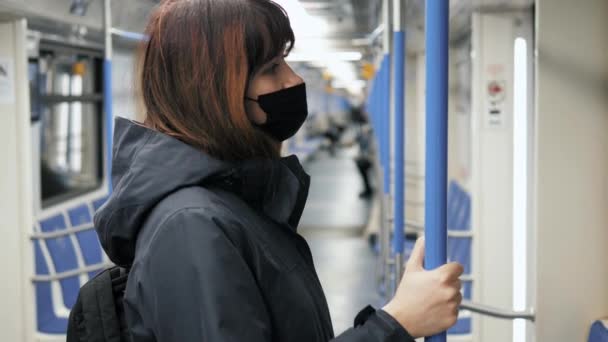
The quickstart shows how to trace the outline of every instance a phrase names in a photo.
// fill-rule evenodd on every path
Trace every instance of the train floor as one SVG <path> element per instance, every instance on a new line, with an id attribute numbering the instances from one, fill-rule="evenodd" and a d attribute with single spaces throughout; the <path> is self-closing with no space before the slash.
<path id="1" fill-rule="evenodd" d="M 299 232 L 306 238 L 310 245 L 318 274 L 326 295 L 336 335 L 352 326 L 356 314 L 367 305 L 377 306 L 381 304 L 381 298 L 376 289 L 376 272 L 377 258 L 371 249 L 364 235 L 364 230 L 368 222 L 372 200 L 359 199 L 359 194 L 364 188 L 353 158 L 357 150 L 351 149 L 339 149 L 333 157 L 324 151 L 317 153 L 315 157 L 304 164 L 306 170 L 311 176 L 311 185 L 307 204 L 300 222 Z"/>

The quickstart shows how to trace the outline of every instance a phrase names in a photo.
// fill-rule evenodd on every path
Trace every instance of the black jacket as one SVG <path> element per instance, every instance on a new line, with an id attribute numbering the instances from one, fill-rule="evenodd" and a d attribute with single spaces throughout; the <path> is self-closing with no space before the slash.
<path id="1" fill-rule="evenodd" d="M 334 334 L 324 293 L 317 277 L 308 245 L 296 230 L 308 193 L 309 179 L 294 156 L 278 160 L 255 160 L 236 164 L 219 161 L 175 139 L 119 117 L 115 125 L 112 178 L 114 190 L 106 205 L 95 215 L 95 225 L 103 247 L 114 263 L 131 267 L 125 298 L 127 320 L 134 341 L 214 341 L 241 341 L 258 342 L 269 341 L 312 342 L 333 340 Z M 387 313 L 369 309 L 360 315 L 360 325 L 343 333 L 334 341 L 413 341 L 406 331 Z"/>

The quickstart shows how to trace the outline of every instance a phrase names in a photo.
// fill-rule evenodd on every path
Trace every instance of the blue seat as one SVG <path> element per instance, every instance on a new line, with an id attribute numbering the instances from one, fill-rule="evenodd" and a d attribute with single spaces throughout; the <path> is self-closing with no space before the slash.
<path id="1" fill-rule="evenodd" d="M 50 275 L 50 265 L 54 267 L 56 273 L 77 270 L 79 267 L 77 259 L 77 247 L 80 251 L 86 265 L 100 264 L 103 260 L 103 252 L 96 234 L 93 228 L 92 215 L 87 204 L 83 204 L 66 211 L 40 221 L 39 224 L 41 232 L 48 233 L 67 229 L 68 225 L 65 216 L 72 227 L 86 227 L 90 224 L 90 229 L 75 233 L 77 243 L 73 243 L 73 239 L 68 235 L 40 240 L 34 240 L 35 268 L 36 275 Z M 70 309 L 75 302 L 81 284 L 79 276 L 75 275 L 58 280 L 61 291 L 62 302 L 54 302 L 52 291 L 53 281 L 38 281 L 34 283 L 36 304 L 37 326 L 38 332 L 48 334 L 65 334 L 67 327 L 67 317 L 61 314 L 61 306 Z M 90 203 L 94 210 L 99 209 L 108 198 L 104 197 Z M 49 261 L 43 252 L 43 245 L 48 252 Z M 89 277 L 96 275 L 97 271 L 88 273 Z"/>
<path id="2" fill-rule="evenodd" d="M 467 231 L 471 229 L 470 225 L 471 209 L 471 197 L 457 182 L 452 180 L 449 184 L 448 191 L 447 216 L 447 222 L 449 230 Z"/>
<path id="3" fill-rule="evenodd" d="M 459 318 L 456 324 L 449 329 L 448 329 L 447 333 L 453 335 L 457 335 L 470 334 L 471 332 L 471 317 L 466 317 L 464 318 Z"/>
<path id="4" fill-rule="evenodd" d="M 592 324 L 589 335 L 588 342 L 608 342 L 608 320 L 598 320 Z"/>
<path id="5" fill-rule="evenodd" d="M 73 227 L 86 225 L 90 225 L 90 230 L 75 233 L 86 265 L 93 265 L 101 263 L 103 260 L 102 256 L 103 252 L 96 233 L 94 229 L 91 214 L 87 205 L 83 204 L 68 211 L 68 215 L 70 219 L 70 222 Z M 96 275 L 96 272 L 90 272 L 89 277 Z"/>
<path id="6" fill-rule="evenodd" d="M 471 215 L 471 197 L 456 181 L 452 180 L 448 186 L 447 217 L 447 222 L 448 230 L 453 231 L 471 231 L 470 221 Z M 464 266 L 464 275 L 470 275 L 472 270 L 472 262 L 471 258 L 472 246 L 472 237 L 448 237 L 447 242 L 447 251 L 448 261 L 453 261 L 458 262 Z M 463 317 L 458 320 L 455 326 L 448 330 L 448 334 L 471 334 L 471 317 Z M 469 300 L 472 298 L 472 281 L 465 281 L 463 284 L 463 298 Z"/>
<path id="7" fill-rule="evenodd" d="M 78 269 L 77 257 L 75 248 L 69 235 L 46 239 L 44 242 L 49 252 L 52 262 L 54 266 L 55 272 L 59 273 Z M 80 283 L 78 277 L 71 277 L 60 280 L 62 290 L 64 305 L 70 309 L 75 302 L 78 291 L 80 287 Z M 59 214 L 40 222 L 41 231 L 47 233 L 66 229 L 67 225 L 62 214 Z"/>
<path id="8" fill-rule="evenodd" d="M 107 201 L 108 197 L 104 197 L 99 199 L 98 199 L 92 202 L 93 208 L 95 212 Z"/>
<path id="9" fill-rule="evenodd" d="M 472 228 L 470 227 L 471 207 L 471 196 L 455 181 L 451 181 L 448 188 L 447 219 L 448 229 L 456 231 L 468 231 Z M 458 262 L 462 264 L 464 268 L 464 274 L 468 276 L 471 272 L 471 261 L 472 237 L 448 237 L 447 242 L 447 252 L 448 260 Z M 457 335 L 465 335 L 471 333 L 471 317 L 461 317 L 453 327 L 448 330 L 448 334 Z M 467 300 L 472 300 L 472 280 L 462 282 L 463 294 L 463 298 Z M 408 259 L 415 243 L 415 240 L 405 240 L 404 258 Z"/>
<path id="10" fill-rule="evenodd" d="M 35 293 L 37 313 L 37 326 L 39 332 L 50 334 L 64 334 L 67 328 L 67 317 L 58 317 L 55 313 L 52 297 L 51 282 L 35 282 Z M 49 271 L 40 246 L 40 241 L 35 241 L 34 245 L 35 253 L 35 270 L 37 275 L 49 275 Z"/>

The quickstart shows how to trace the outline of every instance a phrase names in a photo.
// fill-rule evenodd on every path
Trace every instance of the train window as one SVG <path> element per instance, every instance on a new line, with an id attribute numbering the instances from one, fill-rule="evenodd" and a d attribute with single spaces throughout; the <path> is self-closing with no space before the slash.
<path id="1" fill-rule="evenodd" d="M 102 143 L 102 127 L 101 60 L 97 57 L 72 51 L 51 51 L 41 52 L 39 58 L 30 60 L 30 85 L 32 104 L 32 121 L 39 121 L 40 190 L 42 206 L 46 207 L 96 189 L 101 185 L 103 176 Z"/>

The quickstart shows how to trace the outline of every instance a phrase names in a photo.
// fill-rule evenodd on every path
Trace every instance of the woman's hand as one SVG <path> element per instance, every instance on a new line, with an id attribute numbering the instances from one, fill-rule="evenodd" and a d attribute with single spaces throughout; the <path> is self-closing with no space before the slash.
<path id="1" fill-rule="evenodd" d="M 405 273 L 394 297 L 383 309 L 394 318 L 415 338 L 426 336 L 431 336 L 447 329 L 456 323 L 458 316 L 458 309 L 462 299 L 460 291 L 461 285 L 459 277 L 463 272 L 463 267 L 457 263 L 449 263 L 431 271 L 425 270 L 423 266 L 424 254 L 424 238 L 419 238 L 406 265 Z"/>

